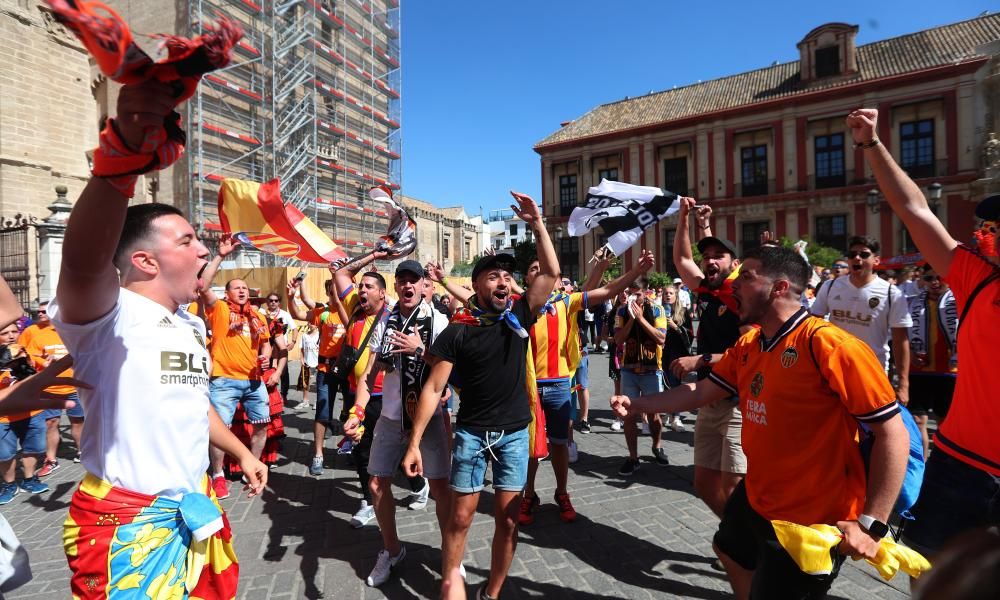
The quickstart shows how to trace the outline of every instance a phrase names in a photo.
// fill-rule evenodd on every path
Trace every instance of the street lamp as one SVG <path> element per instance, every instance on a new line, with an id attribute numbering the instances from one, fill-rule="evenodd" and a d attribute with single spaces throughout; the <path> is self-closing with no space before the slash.
<path id="1" fill-rule="evenodd" d="M 867 194 L 866 203 L 870 210 L 872 214 L 878 214 L 881 208 L 880 204 L 879 191 L 876 189 L 871 189 Z"/>
<path id="2" fill-rule="evenodd" d="M 557 240 L 561 240 L 563 236 L 563 227 L 561 226 L 557 226 L 555 230 L 556 241 Z"/>
<path id="3" fill-rule="evenodd" d="M 942 194 L 942 185 L 937 182 L 933 182 L 928 187 L 929 206 L 932 212 L 936 214 L 939 207 Z"/>

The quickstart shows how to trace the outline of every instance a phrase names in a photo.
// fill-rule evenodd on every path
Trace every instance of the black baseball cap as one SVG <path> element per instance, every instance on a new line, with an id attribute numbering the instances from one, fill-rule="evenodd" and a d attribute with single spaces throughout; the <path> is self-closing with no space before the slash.
<path id="1" fill-rule="evenodd" d="M 720 246 L 730 253 L 733 258 L 737 258 L 738 254 L 733 243 L 727 240 L 718 238 L 713 236 L 709 236 L 703 238 L 697 242 L 697 247 L 700 253 L 704 253 L 709 246 L 716 245 Z"/>
<path id="2" fill-rule="evenodd" d="M 505 253 L 498 254 L 485 256 L 479 259 L 473 269 L 471 277 L 474 280 L 484 271 L 495 268 L 499 268 L 512 273 L 516 270 L 516 259 L 512 255 Z"/>
<path id="3" fill-rule="evenodd" d="M 411 273 L 420 278 L 424 277 L 425 270 L 416 260 L 404 260 L 396 267 L 395 274 L 397 277 L 404 272 Z"/>
<path id="4" fill-rule="evenodd" d="M 1000 220 L 1000 194 L 994 194 L 985 198 L 978 203 L 975 210 L 976 217 L 988 221 L 995 221 Z"/>

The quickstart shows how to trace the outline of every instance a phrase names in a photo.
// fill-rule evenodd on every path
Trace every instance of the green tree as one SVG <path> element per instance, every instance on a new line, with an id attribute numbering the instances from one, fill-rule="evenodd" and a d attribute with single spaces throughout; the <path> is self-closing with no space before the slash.
<path id="1" fill-rule="evenodd" d="M 661 288 L 671 284 L 673 277 L 668 273 L 654 271 L 650 271 L 646 276 L 649 282 L 649 288 L 654 289 Z"/>
<path id="2" fill-rule="evenodd" d="M 469 260 L 455 263 L 450 271 L 450 275 L 462 277 L 470 276 L 475 264 L 481 257 L 481 255 L 476 255 Z"/>
<path id="3" fill-rule="evenodd" d="M 513 248 L 513 253 L 515 258 L 517 269 L 523 278 L 532 262 L 537 259 L 537 251 L 535 242 L 532 240 L 525 240 L 516 244 Z"/>
<path id="4" fill-rule="evenodd" d="M 835 248 L 812 243 L 808 243 L 805 252 L 811 266 L 821 266 L 828 267 L 843 256 L 843 252 Z M 796 241 L 783 236 L 780 241 L 783 247 L 790 248 L 794 247 Z M 808 241 L 808 235 L 801 239 Z"/>

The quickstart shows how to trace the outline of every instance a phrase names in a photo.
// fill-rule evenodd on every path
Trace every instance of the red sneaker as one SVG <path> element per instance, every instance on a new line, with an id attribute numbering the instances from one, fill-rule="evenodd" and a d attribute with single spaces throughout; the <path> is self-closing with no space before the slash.
<path id="1" fill-rule="evenodd" d="M 230 493 L 229 486 L 224 476 L 219 475 L 212 478 L 212 486 L 215 492 L 216 497 L 220 500 L 229 497 Z"/>
<path id="2" fill-rule="evenodd" d="M 573 507 L 568 493 L 556 493 L 554 498 L 556 503 L 559 507 L 560 517 L 564 522 L 572 522 L 577 518 L 577 513 Z"/>
<path id="3" fill-rule="evenodd" d="M 46 459 L 42 467 L 38 470 L 37 475 L 39 477 L 46 477 L 59 468 L 59 464 L 58 461 L 51 461 Z"/>
<path id="4" fill-rule="evenodd" d="M 539 498 L 536 493 L 529 497 L 522 498 L 519 517 L 519 524 L 524 526 L 531 525 L 534 521 L 533 510 L 540 502 Z"/>

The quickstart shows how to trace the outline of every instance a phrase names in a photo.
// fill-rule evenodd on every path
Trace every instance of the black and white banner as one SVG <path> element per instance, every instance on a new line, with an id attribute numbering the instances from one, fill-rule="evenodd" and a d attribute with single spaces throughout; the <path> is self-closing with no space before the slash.
<path id="1" fill-rule="evenodd" d="M 607 245 L 616 256 L 622 255 L 626 250 L 637 242 L 645 230 L 664 218 L 679 211 L 679 197 L 671 192 L 666 192 L 656 187 L 640 186 L 602 179 L 599 186 L 589 188 L 585 204 L 572 210 L 568 223 L 568 231 L 571 236 L 580 236 L 600 226 L 608 238 Z"/>

